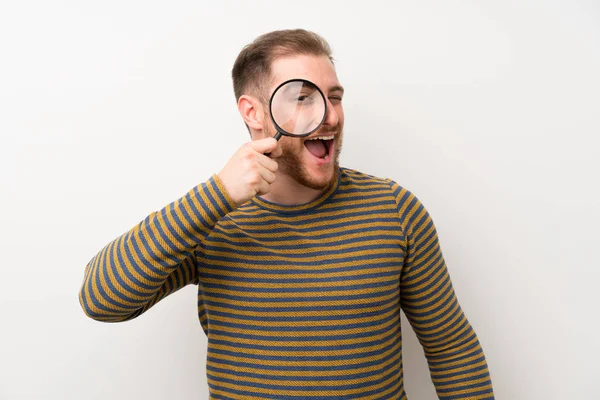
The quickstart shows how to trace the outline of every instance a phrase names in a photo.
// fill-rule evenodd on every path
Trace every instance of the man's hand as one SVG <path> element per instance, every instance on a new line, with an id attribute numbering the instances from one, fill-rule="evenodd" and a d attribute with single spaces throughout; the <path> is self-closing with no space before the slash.
<path id="1" fill-rule="evenodd" d="M 272 159 L 280 156 L 282 151 L 277 140 L 271 137 L 257 140 L 244 144 L 231 158 L 222 170 L 217 175 L 230 197 L 238 206 L 246 202 L 256 195 L 263 195 L 269 192 L 270 186 L 275 180 L 275 173 L 278 168 L 277 162 Z M 270 152 L 270 156 L 264 155 Z"/>

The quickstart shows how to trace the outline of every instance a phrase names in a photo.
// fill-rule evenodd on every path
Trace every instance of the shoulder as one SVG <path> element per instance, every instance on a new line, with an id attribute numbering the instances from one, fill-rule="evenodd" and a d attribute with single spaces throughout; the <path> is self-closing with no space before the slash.
<path id="1" fill-rule="evenodd" d="M 369 186 L 380 190 L 385 193 L 388 198 L 393 200 L 394 205 L 400 219 L 400 223 L 404 229 L 410 230 L 411 225 L 417 220 L 428 215 L 426 208 L 417 196 L 411 190 L 392 179 L 385 177 L 379 177 L 355 170 L 347 168 L 342 168 L 342 178 L 351 185 L 360 186 L 364 188 Z"/>
<path id="2" fill-rule="evenodd" d="M 352 185 L 366 187 L 366 186 L 377 187 L 388 192 L 388 194 L 394 198 L 396 203 L 405 203 L 416 198 L 410 190 L 391 179 L 386 177 L 379 177 L 349 168 L 341 167 L 342 182 L 347 185 Z"/>
<path id="3" fill-rule="evenodd" d="M 367 186 L 380 186 L 381 188 L 385 188 L 389 187 L 389 179 L 376 176 L 365 173 L 360 171 L 345 167 L 341 167 L 341 182 L 346 185 Z"/>
<path id="4" fill-rule="evenodd" d="M 391 208 L 395 208 L 395 201 L 389 179 L 384 178 L 369 174 L 356 170 L 345 167 L 340 168 L 341 173 L 340 186 L 337 192 L 338 196 L 346 198 L 352 197 L 354 200 L 367 201 L 374 201 L 380 204 L 384 202 Z"/>

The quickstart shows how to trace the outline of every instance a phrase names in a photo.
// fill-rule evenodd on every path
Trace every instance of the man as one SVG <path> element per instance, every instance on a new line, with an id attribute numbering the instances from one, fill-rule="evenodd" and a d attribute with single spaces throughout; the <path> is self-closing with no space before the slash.
<path id="1" fill-rule="evenodd" d="M 100 251 L 87 265 L 79 299 L 86 315 L 100 321 L 114 322 L 134 319 L 165 297 L 188 284 L 198 284 L 198 316 L 208 340 L 207 377 L 212 399 L 407 399 L 403 382 L 400 309 L 404 310 L 425 351 L 433 381 L 440 399 L 493 399 L 493 392 L 485 356 L 475 333 L 458 304 L 441 251 L 433 221 L 421 202 L 408 190 L 395 182 L 339 166 L 344 120 L 342 101 L 344 90 L 337 78 L 329 46 L 319 35 L 303 30 L 286 30 L 264 34 L 243 49 L 234 64 L 232 74 L 239 111 L 253 139 L 234 154 L 222 170 L 158 212 L 153 213 Z M 272 139 L 276 132 L 267 112 L 269 95 L 281 82 L 298 77 L 314 82 L 325 94 L 328 110 L 322 127 L 308 137 Z"/>

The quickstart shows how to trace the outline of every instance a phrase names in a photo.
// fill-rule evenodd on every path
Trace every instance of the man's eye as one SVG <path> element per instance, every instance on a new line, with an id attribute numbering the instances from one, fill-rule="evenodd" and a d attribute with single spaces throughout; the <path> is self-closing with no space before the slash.
<path id="1" fill-rule="evenodd" d="M 301 94 L 297 96 L 296 99 L 297 102 L 309 102 L 313 101 L 313 96 L 309 95 L 301 95 Z"/>
<path id="2" fill-rule="evenodd" d="M 342 98 L 339 96 L 332 96 L 328 98 L 330 99 L 328 100 L 333 101 L 342 101 Z"/>

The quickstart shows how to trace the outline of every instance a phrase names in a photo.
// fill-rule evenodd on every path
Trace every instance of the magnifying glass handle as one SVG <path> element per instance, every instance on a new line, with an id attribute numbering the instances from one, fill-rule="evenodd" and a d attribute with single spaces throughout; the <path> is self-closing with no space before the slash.
<path id="1" fill-rule="evenodd" d="M 281 132 L 277 131 L 276 136 L 275 134 L 274 139 L 276 139 L 278 141 L 282 135 Z M 270 153 L 265 153 L 266 156 L 270 156 L 271 153 L 269 152 Z"/>

